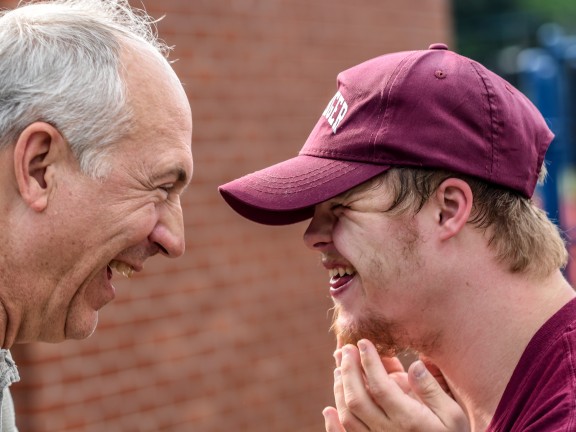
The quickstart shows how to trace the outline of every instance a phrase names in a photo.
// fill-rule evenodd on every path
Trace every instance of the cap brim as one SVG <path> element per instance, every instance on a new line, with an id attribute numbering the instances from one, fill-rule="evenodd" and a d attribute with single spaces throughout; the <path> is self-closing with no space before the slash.
<path id="1" fill-rule="evenodd" d="M 312 217 L 315 205 L 340 194 L 364 182 L 389 169 L 389 165 L 379 165 L 329 159 L 303 155 L 293 158 L 237 179 L 219 187 L 219 191 L 227 203 L 240 215 L 255 222 L 268 225 L 284 225 L 299 222 Z"/>

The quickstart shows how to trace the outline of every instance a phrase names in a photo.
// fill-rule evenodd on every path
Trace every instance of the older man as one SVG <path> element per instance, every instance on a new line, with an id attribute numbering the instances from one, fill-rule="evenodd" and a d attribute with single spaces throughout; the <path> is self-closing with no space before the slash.
<path id="1" fill-rule="evenodd" d="M 328 287 L 335 304 L 334 328 L 340 342 L 335 380 L 336 407 L 324 410 L 327 431 L 486 431 L 567 431 L 576 429 L 576 304 L 574 291 L 561 273 L 568 254 L 556 227 L 530 199 L 543 170 L 544 156 L 553 136 L 537 109 L 514 87 L 479 64 L 448 50 L 444 44 L 433 44 L 428 50 L 394 53 L 372 59 L 339 74 L 338 89 L 297 157 L 223 185 L 220 190 L 227 202 L 243 216 L 264 224 L 288 224 L 312 218 L 303 238 L 308 247 L 320 253 L 329 277 Z M 379 356 L 392 356 L 405 349 L 415 350 L 441 370 L 449 393 L 444 393 L 420 360 L 405 375 L 391 359 L 381 363 Z"/>
<path id="2" fill-rule="evenodd" d="M 192 176 L 191 134 L 192 126 L 190 106 L 180 83 L 165 57 L 166 48 L 156 39 L 151 19 L 122 0 L 64 0 L 22 6 L 2 13 L 0 20 L 0 205 L 1 218 L 0 288 L 0 339 L 2 343 L 1 380 L 4 398 L 2 405 L 2 432 L 15 430 L 7 386 L 19 377 L 8 350 L 13 344 L 37 341 L 54 342 L 88 337 L 95 330 L 99 310 L 114 298 L 113 269 L 125 276 L 141 271 L 147 258 L 160 253 L 168 257 L 178 257 L 185 251 L 180 196 Z"/>

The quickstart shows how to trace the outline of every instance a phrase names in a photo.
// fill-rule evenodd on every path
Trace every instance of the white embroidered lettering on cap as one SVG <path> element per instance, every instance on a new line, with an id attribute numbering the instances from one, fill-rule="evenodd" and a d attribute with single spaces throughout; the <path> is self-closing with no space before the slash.
<path id="1" fill-rule="evenodd" d="M 331 127 L 332 127 L 333 133 L 336 133 L 338 126 L 343 119 L 348 109 L 348 105 L 340 92 L 341 91 L 337 91 L 333 98 L 330 101 L 327 106 L 322 115 L 326 118 Z"/>

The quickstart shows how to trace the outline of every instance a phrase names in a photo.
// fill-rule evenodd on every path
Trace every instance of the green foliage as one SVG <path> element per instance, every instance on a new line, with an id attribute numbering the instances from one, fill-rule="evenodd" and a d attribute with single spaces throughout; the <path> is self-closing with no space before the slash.
<path id="1" fill-rule="evenodd" d="M 547 21 L 559 23 L 571 31 L 576 25 L 576 0 L 570 0 L 516 0 L 520 8 L 522 8 L 535 14 Z"/>
<path id="2" fill-rule="evenodd" d="M 576 33 L 576 0 L 453 0 L 457 48 L 460 53 L 477 60 L 492 69 L 498 70 L 498 56 L 502 49 L 512 46 L 519 49 L 538 45 L 537 34 L 539 28 L 545 23 L 554 22 L 560 24 L 566 32 L 572 34 Z"/>

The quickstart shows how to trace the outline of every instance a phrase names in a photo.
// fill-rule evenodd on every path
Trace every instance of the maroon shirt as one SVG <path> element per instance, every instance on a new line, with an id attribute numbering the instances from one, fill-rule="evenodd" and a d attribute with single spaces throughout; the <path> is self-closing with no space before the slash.
<path id="1" fill-rule="evenodd" d="M 548 320 L 538 331 L 531 340 L 523 353 L 503 394 L 487 432 L 576 432 L 576 298 L 567 304 Z"/>

